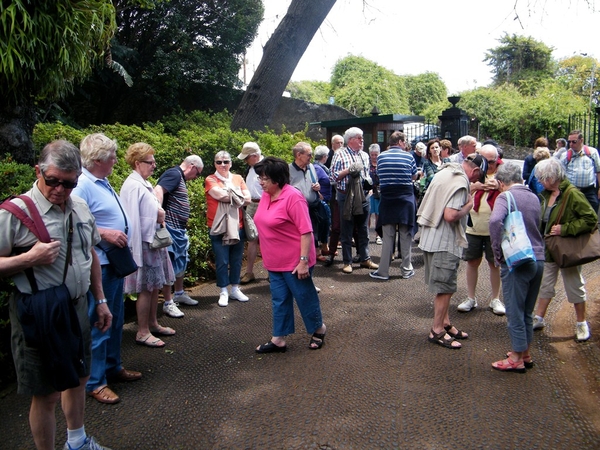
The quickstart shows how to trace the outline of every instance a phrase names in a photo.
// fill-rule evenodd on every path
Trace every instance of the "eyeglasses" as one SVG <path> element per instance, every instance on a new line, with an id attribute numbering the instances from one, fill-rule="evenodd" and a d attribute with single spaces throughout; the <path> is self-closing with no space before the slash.
<path id="1" fill-rule="evenodd" d="M 197 166 L 193 165 L 193 166 L 195 169 L 197 173 L 196 175 L 199 176 L 201 172 L 199 168 Z"/>
<path id="2" fill-rule="evenodd" d="M 270 180 L 270 178 L 266 177 L 262 177 L 258 175 L 257 176 L 257 180 L 260 182 L 265 182 Z"/>
<path id="3" fill-rule="evenodd" d="M 497 162 L 497 160 L 487 160 L 488 164 L 496 164 Z"/>
<path id="4" fill-rule="evenodd" d="M 138 162 L 143 163 L 150 165 L 156 165 L 156 161 L 153 160 L 149 161 L 147 161 L 143 160 Z"/>
<path id="5" fill-rule="evenodd" d="M 221 165 L 224 164 L 226 165 L 231 163 L 231 161 L 229 160 L 223 160 L 219 161 L 215 161 L 216 166 L 217 165 Z"/>
<path id="6" fill-rule="evenodd" d="M 43 178 L 46 185 L 50 187 L 57 187 L 60 185 L 62 185 L 64 189 L 73 189 L 77 186 L 78 182 L 78 180 L 72 181 L 64 180 L 60 180 L 53 178 L 46 178 L 43 172 L 41 172 Z"/>
<path id="7" fill-rule="evenodd" d="M 575 140 L 568 140 L 568 143 L 572 144 L 576 144 L 579 140 L 579 139 Z"/>

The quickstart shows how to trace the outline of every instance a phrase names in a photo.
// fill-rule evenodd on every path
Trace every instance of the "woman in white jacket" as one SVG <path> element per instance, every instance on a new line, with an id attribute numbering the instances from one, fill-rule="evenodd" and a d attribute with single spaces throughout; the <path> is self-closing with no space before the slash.
<path id="1" fill-rule="evenodd" d="M 155 151 L 150 145 L 143 143 L 135 143 L 128 148 L 125 157 L 127 163 L 132 167 L 133 171 L 123 184 L 120 194 L 123 205 L 131 221 L 129 243 L 134 259 L 138 266 L 138 270 L 125 278 L 124 289 L 125 293 L 138 293 L 136 307 L 138 326 L 136 343 L 152 347 L 163 347 L 166 343 L 152 334 L 172 335 L 176 333 L 172 328 L 159 326 L 157 319 L 158 294 L 163 285 L 171 285 L 175 278 L 171 262 L 166 248 L 151 249 L 150 244 L 153 240 L 157 228 L 164 223 L 165 213 L 154 194 L 152 184 L 146 180 L 153 174 L 156 167 L 154 156 Z"/>

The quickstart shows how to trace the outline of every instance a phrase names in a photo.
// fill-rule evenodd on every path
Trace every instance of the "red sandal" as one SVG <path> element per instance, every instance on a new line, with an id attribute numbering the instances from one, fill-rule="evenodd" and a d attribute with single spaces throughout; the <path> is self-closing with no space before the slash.
<path id="1" fill-rule="evenodd" d="M 504 371 L 512 371 L 520 373 L 525 373 L 526 371 L 523 360 L 520 360 L 515 362 L 508 358 L 507 359 L 498 361 L 492 363 L 492 367 L 497 370 Z"/>

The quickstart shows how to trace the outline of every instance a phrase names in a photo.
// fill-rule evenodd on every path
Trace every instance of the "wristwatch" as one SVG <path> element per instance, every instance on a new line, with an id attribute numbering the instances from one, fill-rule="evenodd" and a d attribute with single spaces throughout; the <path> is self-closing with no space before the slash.
<path id="1" fill-rule="evenodd" d="M 99 304 L 107 303 L 107 299 L 105 298 L 97 300 L 96 301 L 96 305 L 101 305 Z"/>
<path id="2" fill-rule="evenodd" d="M 300 256 L 300 260 L 303 261 L 308 261 L 308 256 Z"/>

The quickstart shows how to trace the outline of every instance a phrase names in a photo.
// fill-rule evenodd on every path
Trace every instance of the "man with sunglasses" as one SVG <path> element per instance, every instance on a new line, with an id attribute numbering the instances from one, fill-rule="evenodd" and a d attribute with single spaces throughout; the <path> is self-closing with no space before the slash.
<path id="1" fill-rule="evenodd" d="M 203 169 L 203 163 L 200 157 L 196 155 L 190 155 L 178 166 L 166 170 L 160 177 L 154 190 L 155 194 L 165 211 L 165 225 L 171 236 L 173 243 L 168 249 L 176 278 L 174 284 L 174 292 L 172 300 L 171 285 L 165 285 L 162 290 L 164 298 L 163 313 L 171 317 L 178 318 L 185 316 L 177 305 L 196 306 L 198 302 L 187 295 L 184 290 L 184 278 L 189 258 L 188 252 L 189 246 L 189 239 L 186 230 L 190 214 L 190 209 L 188 192 L 185 181 L 196 179 Z"/>
<path id="2" fill-rule="evenodd" d="M 600 184 L 600 158 L 597 149 L 584 145 L 583 140 L 583 135 L 580 130 L 573 130 L 569 135 L 568 139 L 569 149 L 560 156 L 560 160 L 565 167 L 567 180 L 583 193 L 595 212 L 598 212 L 599 201 L 598 198 L 598 187 Z"/>
<path id="3" fill-rule="evenodd" d="M 14 214 L 0 209 L 0 277 L 12 277 L 16 287 L 9 300 L 13 355 L 18 379 L 18 393 L 32 396 L 29 421 L 35 444 L 37 449 L 54 449 L 56 433 L 55 407 L 60 399 L 66 420 L 68 437 L 64 449 L 100 450 L 105 449 L 85 432 L 84 421 L 85 388 L 90 374 L 91 356 L 91 325 L 104 332 L 111 327 L 112 317 L 103 292 L 100 261 L 93 247 L 101 240 L 94 218 L 85 202 L 77 196 L 71 196 L 72 189 L 76 187 L 82 167 L 79 149 L 67 141 L 59 140 L 46 145 L 42 151 L 36 170 L 37 180 L 26 196 L 32 199 L 50 236 L 50 243 L 42 243 Z M 17 307 L 24 294 L 31 294 L 34 289 L 27 274 L 29 270 L 40 291 L 65 284 L 73 301 L 69 308 L 78 319 L 73 322 L 75 330 L 70 337 L 78 343 L 79 351 L 70 351 L 63 346 L 43 348 L 27 344 Z M 65 334 L 65 327 L 54 327 L 56 305 L 37 305 L 36 328 L 43 326 L 48 331 L 44 345 Z M 73 365 L 74 376 L 79 378 L 79 385 L 61 390 L 53 380 L 56 373 L 49 368 L 66 363 Z M 95 299 L 97 322 L 89 324 L 87 290 L 92 292 Z M 11 201 L 31 217 L 21 199 Z M 52 319 L 45 316 L 52 306 Z"/>

